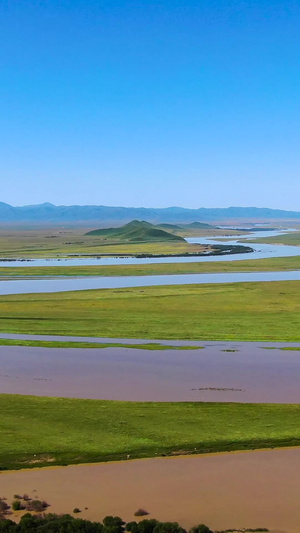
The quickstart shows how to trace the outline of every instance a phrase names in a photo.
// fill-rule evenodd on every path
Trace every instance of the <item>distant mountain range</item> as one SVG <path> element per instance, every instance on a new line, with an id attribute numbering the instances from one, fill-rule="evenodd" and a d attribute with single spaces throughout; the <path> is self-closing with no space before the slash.
<path id="1" fill-rule="evenodd" d="M 114 207 L 90 205 L 84 206 L 58 206 L 48 203 L 18 207 L 14 207 L 0 201 L 0 222 L 5 225 L 44 225 L 71 226 L 75 225 L 90 226 L 96 224 L 103 227 L 124 224 L 134 220 L 143 220 L 154 224 L 165 223 L 175 224 L 180 223 L 207 222 L 221 223 L 248 222 L 262 222 L 270 220 L 300 220 L 300 212 L 264 208 L 246 207 L 211 208 L 188 209 L 179 207 L 159 208 L 146 208 Z"/>

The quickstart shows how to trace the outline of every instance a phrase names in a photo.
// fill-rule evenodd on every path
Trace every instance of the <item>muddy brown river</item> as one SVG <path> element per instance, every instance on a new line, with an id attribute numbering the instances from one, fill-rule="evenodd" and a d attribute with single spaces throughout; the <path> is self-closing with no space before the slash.
<path id="1" fill-rule="evenodd" d="M 277 450 L 170 458 L 162 458 L 100 464 L 26 470 L 0 473 L 0 496 L 12 501 L 13 495 L 26 493 L 33 497 L 47 500 L 50 505 L 49 512 L 71 512 L 76 506 L 83 510 L 79 516 L 100 521 L 106 514 L 119 515 L 127 521 L 133 520 L 135 511 L 141 507 L 160 520 L 177 521 L 186 528 L 202 522 L 210 526 L 213 530 L 266 527 L 273 533 L 300 533 L 300 449 Z M 178 350 L 172 349 L 155 351 L 127 348 L 80 349 L 0 346 L 0 392 L 39 395 L 145 401 L 218 401 L 300 403 L 300 351 L 281 351 L 281 347 L 293 345 L 271 343 L 213 342 L 194 343 L 190 341 L 185 344 L 202 345 L 202 350 Z M 19 518 L 16 512 L 11 518 Z"/>
<path id="2" fill-rule="evenodd" d="M 155 351 L 126 348 L 80 349 L 0 346 L 0 393 L 11 393 L 101 399 L 139 401 L 219 401 L 289 403 L 300 403 L 300 351 L 282 351 L 276 343 L 269 345 L 275 349 L 266 349 L 267 343 L 203 342 L 203 349 L 191 350 L 176 350 L 172 349 Z"/>
<path id="3" fill-rule="evenodd" d="M 147 459 L 133 461 L 18 471 L 0 474 L 0 494 L 11 502 L 14 494 L 19 493 L 47 500 L 50 505 L 48 511 L 59 513 L 71 512 L 77 506 L 83 511 L 79 516 L 94 520 L 100 520 L 107 515 L 118 515 L 127 521 L 133 520 L 135 511 L 141 507 L 146 509 L 151 517 L 166 521 L 177 521 L 186 528 L 199 523 L 205 523 L 214 530 L 229 528 L 252 528 L 265 527 L 274 533 L 300 533 L 300 449 L 278 450 L 211 455 L 192 457 Z"/>

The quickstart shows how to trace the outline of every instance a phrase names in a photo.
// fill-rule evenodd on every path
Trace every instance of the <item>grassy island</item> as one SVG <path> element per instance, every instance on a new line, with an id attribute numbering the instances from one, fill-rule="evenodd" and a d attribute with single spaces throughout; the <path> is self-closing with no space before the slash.
<path id="1" fill-rule="evenodd" d="M 122 289 L 108 289 L 46 294 L 9 295 L 0 297 L 0 331 L 11 333 L 88 336 L 117 338 L 160 339 L 231 340 L 260 341 L 300 341 L 300 284 L 296 281 L 283 281 L 281 282 L 262 282 L 154 287 L 142 287 Z"/>
<path id="2" fill-rule="evenodd" d="M 185 274 L 208 273 L 247 272 L 289 271 L 300 269 L 300 256 L 294 256 L 294 257 L 262 259 L 250 259 L 234 261 L 229 261 L 178 263 L 161 263 L 118 265 L 101 265 L 101 259 L 98 265 L 86 266 L 50 266 L 52 265 L 39 267 L 33 266 L 4 267 L 0 265 L 0 278 L 44 277 L 69 276 L 67 277 L 88 276 L 132 276 L 155 275 Z M 24 266 L 28 263 L 24 262 Z"/>
<path id="3" fill-rule="evenodd" d="M 84 463 L 158 456 L 254 449 L 300 445 L 300 429 L 299 425 L 300 405 L 180 402 L 169 403 L 105 401 L 11 395 L 1 394 L 0 399 L 1 418 L 0 423 L 1 438 L 0 457 L 0 465 L 2 469 L 10 469 L 61 464 Z"/>

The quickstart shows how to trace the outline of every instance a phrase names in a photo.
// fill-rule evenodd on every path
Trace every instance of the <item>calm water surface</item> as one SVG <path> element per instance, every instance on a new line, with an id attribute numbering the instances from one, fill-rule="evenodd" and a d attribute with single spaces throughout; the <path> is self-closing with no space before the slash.
<path id="1" fill-rule="evenodd" d="M 0 261 L 0 267 L 41 266 L 70 266 L 113 265 L 144 264 L 171 263 L 208 262 L 225 261 L 234 261 L 238 260 L 277 257 L 284 257 L 300 255 L 300 247 L 296 246 L 251 243 L 250 246 L 255 250 L 251 253 L 245 253 L 229 255 L 193 257 L 164 257 L 156 258 L 108 257 L 94 258 L 96 257 L 84 258 L 79 258 L 36 259 L 25 261 L 6 261 Z M 242 234 L 241 236 L 230 238 L 226 238 L 229 244 L 236 245 L 242 244 L 238 239 L 247 240 L 259 237 L 268 237 L 281 235 L 287 233 L 286 231 L 265 231 L 267 232 L 252 233 L 247 236 Z M 186 238 L 186 242 L 198 244 L 219 244 L 223 245 L 227 243 L 215 237 L 210 237 Z"/>
<path id="2" fill-rule="evenodd" d="M 284 403 L 300 403 L 300 351 L 282 351 L 278 347 L 269 351 L 261 346 L 278 346 L 277 344 L 257 343 L 202 342 L 203 349 L 195 350 L 171 350 L 155 351 L 127 348 L 80 349 L 0 346 L 0 389 L 2 393 L 11 393 L 116 400 L 141 401 L 218 401 Z"/>
<path id="3" fill-rule="evenodd" d="M 73 291 L 95 289 L 111 289 L 137 287 L 179 285 L 202 284 L 215 284 L 226 283 L 272 281 L 300 280 L 300 270 L 298 271 L 270 272 L 232 273 L 196 274 L 168 275 L 143 276 L 87 277 L 51 279 L 34 279 L 10 280 L 0 281 L 0 295 L 35 293 L 44 293 Z"/>
<path id="4" fill-rule="evenodd" d="M 213 283 L 227 283 L 240 282 L 296 280 L 300 280 L 300 271 L 292 271 L 288 272 L 239 273 L 193 274 L 149 276 L 89 277 L 45 279 L 0 280 L 0 295 L 51 292 L 59 292 L 81 290 L 109 288 L 127 288 L 131 287 L 196 284 Z M 27 262 L 17 261 L 0 263 L 3 266 L 22 266 L 69 265 L 67 266 L 104 264 L 108 265 L 119 264 L 179 263 L 184 262 L 238 261 L 236 260 L 276 257 L 284 257 L 300 255 L 300 247 L 294 246 L 285 246 L 261 244 L 250 245 L 255 249 L 253 253 L 208 257 L 179 257 L 138 259 L 132 258 L 105 258 L 46 260 L 48 259 L 35 260 Z M 213 238 L 196 238 L 187 240 L 195 243 L 200 242 L 208 244 L 224 243 Z M 259 237 L 280 235 L 285 232 L 272 231 L 260 232 Z M 249 239 L 259 235 L 253 233 L 247 237 L 243 235 L 243 239 Z M 236 238 L 230 240 L 230 244 L 240 244 Z"/>
<path id="5" fill-rule="evenodd" d="M 51 506 L 49 510 L 56 513 L 71 513 L 75 506 L 83 510 L 80 517 L 96 521 L 102 520 L 107 515 L 120 516 L 127 521 L 135 520 L 134 513 L 139 507 L 144 508 L 150 513 L 148 518 L 156 518 L 163 521 L 177 521 L 187 529 L 196 524 L 204 523 L 214 530 L 266 527 L 273 533 L 299 533 L 300 515 L 300 449 L 278 450 L 173 458 L 161 458 L 122 462 L 17 471 L 0 473 L 0 494 L 12 502 L 14 494 L 19 493 L 46 500 Z"/>

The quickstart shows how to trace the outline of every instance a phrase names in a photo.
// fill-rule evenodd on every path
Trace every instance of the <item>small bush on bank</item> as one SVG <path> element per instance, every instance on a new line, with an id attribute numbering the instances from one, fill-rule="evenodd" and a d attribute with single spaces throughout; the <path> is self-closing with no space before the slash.
<path id="1" fill-rule="evenodd" d="M 10 507 L 9 506 L 5 500 L 5 498 L 0 498 L 0 516 L 6 514 Z"/>
<path id="2" fill-rule="evenodd" d="M 26 504 L 26 508 L 28 511 L 41 512 L 45 511 L 46 509 L 49 505 L 46 501 L 35 500 L 31 500 Z"/>
<path id="3" fill-rule="evenodd" d="M 189 533 L 213 533 L 207 526 L 203 524 L 199 524 L 199 525 L 192 527 L 189 531 Z"/>
<path id="4" fill-rule="evenodd" d="M 25 508 L 20 499 L 17 499 L 12 502 L 12 508 L 14 511 L 18 511 L 23 509 Z"/>

